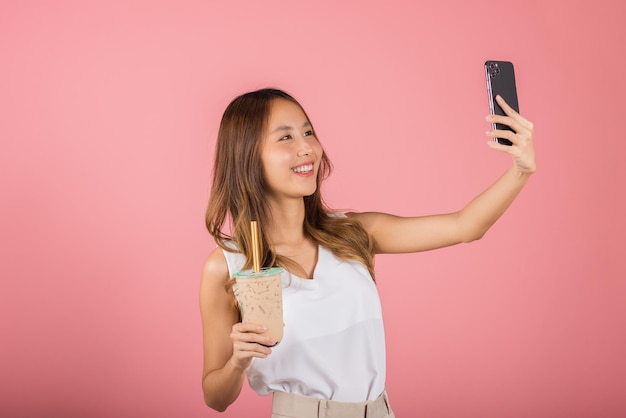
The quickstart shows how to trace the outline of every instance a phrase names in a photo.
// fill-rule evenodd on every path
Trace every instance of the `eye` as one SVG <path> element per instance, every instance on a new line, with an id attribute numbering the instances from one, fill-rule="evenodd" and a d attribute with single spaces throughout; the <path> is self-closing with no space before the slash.
<path id="1" fill-rule="evenodd" d="M 307 136 L 314 136 L 314 132 L 311 130 L 309 130 L 305 132 L 304 133 L 305 138 Z"/>
<path id="2" fill-rule="evenodd" d="M 278 140 L 281 141 L 290 139 L 293 137 L 290 135 L 286 135 L 282 137 Z"/>

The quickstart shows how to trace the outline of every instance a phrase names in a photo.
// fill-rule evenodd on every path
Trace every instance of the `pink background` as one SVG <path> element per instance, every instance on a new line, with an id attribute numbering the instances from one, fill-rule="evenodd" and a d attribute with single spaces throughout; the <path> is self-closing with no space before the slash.
<path id="1" fill-rule="evenodd" d="M 481 241 L 429 253 L 377 257 L 377 271 L 387 330 L 389 394 L 398 417 L 626 417 L 626 265 L 624 259 L 625 106 L 624 2 L 616 1 L 337 1 L 45 1 L 2 1 L 0 8 L 0 180 L 1 184 L 0 415 L 8 417 L 216 417 L 269 416 L 269 398 L 260 398 L 246 386 L 238 402 L 222 415 L 204 407 L 201 390 L 201 332 L 197 293 L 203 259 L 214 246 L 203 226 L 214 142 L 221 113 L 234 95 L 264 86 L 278 86 L 294 94 L 306 108 L 336 168 L 324 191 L 335 208 L 386 211 L 407 216 L 457 210 L 510 166 L 510 160 L 485 146 L 487 99 L 482 63 L 487 59 L 512 60 L 516 65 L 521 112 L 535 122 L 539 170 L 510 210 Z"/>

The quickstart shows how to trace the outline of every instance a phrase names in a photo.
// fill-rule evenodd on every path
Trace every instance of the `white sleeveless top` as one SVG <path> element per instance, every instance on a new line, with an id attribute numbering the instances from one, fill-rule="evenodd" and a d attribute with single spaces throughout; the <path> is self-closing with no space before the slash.
<path id="1" fill-rule="evenodd" d="M 377 289 L 367 269 L 359 262 L 343 261 L 335 257 L 332 252 L 320 246 L 313 279 L 302 279 L 286 271 L 283 274 L 283 293 L 284 333 L 282 341 L 272 349 L 272 353 L 265 359 L 254 358 L 247 371 L 250 386 L 260 395 L 266 395 L 274 391 L 280 391 L 330 400 L 349 402 L 357 402 L 376 399 L 384 389 L 386 373 L 385 341 L 381 307 Z M 224 251 L 231 277 L 244 266 L 245 260 L 243 254 Z"/>

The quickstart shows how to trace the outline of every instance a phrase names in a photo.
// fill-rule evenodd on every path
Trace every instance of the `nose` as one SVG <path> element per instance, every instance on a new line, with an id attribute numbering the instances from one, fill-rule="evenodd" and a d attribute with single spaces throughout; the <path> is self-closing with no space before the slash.
<path id="1" fill-rule="evenodd" d="M 299 142 L 300 142 L 300 145 L 297 153 L 298 157 L 302 157 L 312 155 L 313 151 L 311 144 L 305 138 L 301 138 Z"/>

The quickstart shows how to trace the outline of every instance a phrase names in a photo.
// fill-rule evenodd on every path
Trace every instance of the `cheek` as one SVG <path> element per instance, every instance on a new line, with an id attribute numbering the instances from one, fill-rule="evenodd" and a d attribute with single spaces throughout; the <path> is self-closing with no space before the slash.
<path id="1" fill-rule="evenodd" d="M 319 158 L 320 161 L 324 153 L 324 151 L 320 143 L 318 142 L 316 142 L 313 148 L 316 154 Z"/>
<path id="2" fill-rule="evenodd" d="M 289 166 L 291 159 L 291 154 L 283 150 L 274 149 L 270 152 L 266 152 L 262 153 L 261 158 L 266 174 L 270 175 L 277 170 L 282 170 L 285 166 Z"/>

